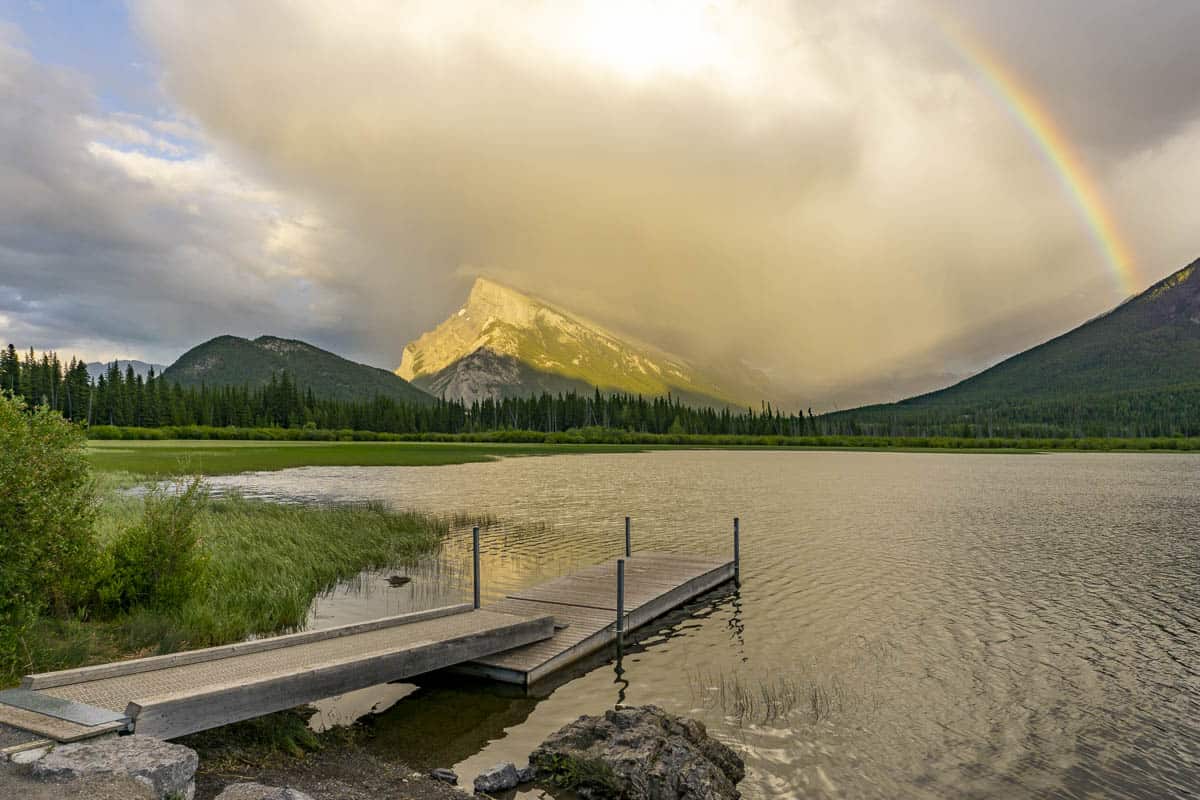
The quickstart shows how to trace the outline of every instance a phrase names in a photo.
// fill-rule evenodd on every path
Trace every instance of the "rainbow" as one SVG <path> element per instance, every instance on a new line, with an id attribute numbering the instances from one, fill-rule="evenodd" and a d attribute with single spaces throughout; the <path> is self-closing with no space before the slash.
<path id="1" fill-rule="evenodd" d="M 942 17 L 937 20 L 950 46 L 978 72 L 989 90 L 1000 99 L 1013 117 L 1027 132 L 1055 173 L 1079 212 L 1098 248 L 1106 260 L 1121 291 L 1128 295 L 1139 293 L 1142 283 L 1131 248 L 1124 238 L 1104 200 L 1102 192 L 1080 156 L 1044 106 L 988 46 L 962 26 Z"/>

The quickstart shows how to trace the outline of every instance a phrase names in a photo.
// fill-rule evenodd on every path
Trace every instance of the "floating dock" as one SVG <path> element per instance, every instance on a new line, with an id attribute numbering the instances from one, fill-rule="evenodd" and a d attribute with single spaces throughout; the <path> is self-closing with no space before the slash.
<path id="1" fill-rule="evenodd" d="M 516 615 L 552 615 L 557 625 L 552 637 L 478 659 L 454 668 L 456 672 L 529 686 L 576 661 L 618 641 L 616 621 L 618 602 L 616 587 L 619 559 L 614 559 L 521 591 L 487 607 L 491 610 Z M 735 578 L 735 563 L 675 554 L 640 552 L 624 560 L 624 631 L 630 631 Z"/>
<path id="2" fill-rule="evenodd" d="M 464 604 L 330 629 L 26 677 L 20 689 L 0 692 L 0 722 L 61 742 L 75 741 L 123 729 L 167 739 L 290 708 L 373 685 L 401 680 L 550 637 L 553 632 L 553 617 L 497 613 Z"/>
<path id="3" fill-rule="evenodd" d="M 622 642 L 625 634 L 727 582 L 738 579 L 737 521 L 732 562 L 678 554 L 631 552 L 627 524 L 626 555 L 514 593 L 482 609 L 479 603 L 479 533 L 474 530 L 475 602 L 315 631 L 267 638 L 206 649 L 27 676 L 19 689 L 0 691 L 0 733 L 19 734 L 20 744 L 0 748 L 0 757 L 40 741 L 70 742 L 125 731 L 169 739 L 290 708 L 359 689 L 448 669 L 526 687 L 611 644 Z"/>

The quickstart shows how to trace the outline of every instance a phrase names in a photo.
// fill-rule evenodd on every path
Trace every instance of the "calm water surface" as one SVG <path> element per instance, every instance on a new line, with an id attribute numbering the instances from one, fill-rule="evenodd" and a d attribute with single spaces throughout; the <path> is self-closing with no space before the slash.
<path id="1" fill-rule="evenodd" d="M 533 458 L 434 468 L 311 468 L 219 478 L 214 483 L 277 500 L 384 500 L 399 508 L 488 515 L 483 562 L 485 599 L 620 553 L 624 514 L 634 517 L 634 548 L 728 555 L 733 515 L 743 519 L 743 587 L 712 597 L 666 619 L 617 664 L 609 654 L 533 698 L 488 685 L 389 686 L 322 704 L 324 724 L 348 721 L 375 709 L 376 747 L 419 766 L 456 766 L 467 779 L 502 759 L 522 762 L 541 738 L 577 716 L 624 703 L 653 703 L 701 718 L 713 733 L 743 753 L 750 771 L 741 788 L 747 797 L 1157 797 L 1200 796 L 1200 458 L 1180 455 L 1089 454 L 1023 455 L 681 451 Z M 397 590 L 373 575 L 316 602 L 312 624 L 323 626 L 469 599 L 469 529 L 459 526 L 437 554 L 406 570 L 414 582 Z"/>

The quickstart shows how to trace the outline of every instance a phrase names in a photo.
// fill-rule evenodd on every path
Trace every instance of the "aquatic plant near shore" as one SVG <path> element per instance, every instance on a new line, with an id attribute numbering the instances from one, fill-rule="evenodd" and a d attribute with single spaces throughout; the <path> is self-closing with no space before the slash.
<path id="1" fill-rule="evenodd" d="M 210 499 L 192 521 L 206 564 L 202 577 L 174 609 L 135 605 L 109 618 L 41 618 L 26 638 L 30 648 L 23 658 L 0 671 L 0 685 L 14 682 L 22 672 L 60 669 L 121 658 L 220 644 L 304 627 L 313 598 L 365 569 L 385 569 L 400 566 L 435 548 L 447 529 L 446 521 L 431 516 L 392 511 L 379 504 L 329 505 L 282 505 L 228 496 Z M 141 498 L 113 493 L 103 501 L 96 525 L 97 544 L 109 548 L 127 530 L 141 524 L 145 506 Z"/>
<path id="2" fill-rule="evenodd" d="M 688 676 L 690 690 L 694 699 L 706 708 L 717 708 L 740 724 L 768 724 L 802 712 L 806 712 L 812 722 L 819 722 L 845 709 L 848 703 L 848 693 L 845 686 L 835 677 L 826 683 L 805 679 L 798 675 L 785 673 L 774 673 L 768 676 L 752 675 L 736 671 L 728 672 L 692 671 Z"/>

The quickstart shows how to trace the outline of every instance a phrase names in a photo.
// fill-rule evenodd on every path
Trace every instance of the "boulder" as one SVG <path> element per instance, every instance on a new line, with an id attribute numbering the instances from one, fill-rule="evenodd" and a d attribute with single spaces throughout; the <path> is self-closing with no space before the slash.
<path id="1" fill-rule="evenodd" d="M 516 787 L 520 783 L 517 769 L 512 762 L 504 762 L 493 767 L 476 777 L 474 783 L 474 792 L 488 794 L 503 792 Z"/>
<path id="2" fill-rule="evenodd" d="M 528 765 L 517 770 L 519 784 L 524 784 L 533 782 L 536 778 L 536 770 L 532 765 Z"/>
<path id="3" fill-rule="evenodd" d="M 631 800 L 732 800 L 741 796 L 735 786 L 745 776 L 744 762 L 732 749 L 708 735 L 702 722 L 673 715 L 650 705 L 609 710 L 603 716 L 583 716 L 548 737 L 529 757 L 539 781 L 568 788 L 587 798 L 627 798 Z"/>
<path id="4" fill-rule="evenodd" d="M 308 794 L 286 787 L 276 787 L 250 782 L 229 784 L 214 800 L 313 800 Z"/>
<path id="5" fill-rule="evenodd" d="M 196 752 L 184 746 L 170 743 L 149 736 L 131 735 L 57 746 L 34 764 L 31 772 L 38 779 L 50 781 L 69 781 L 96 778 L 129 777 L 149 788 L 155 798 L 179 798 L 191 800 L 195 791 L 194 776 L 198 763 Z"/>
<path id="6" fill-rule="evenodd" d="M 431 778 L 453 785 L 457 785 L 458 781 L 458 775 L 452 770 L 444 768 L 434 768 L 429 774 Z"/>

